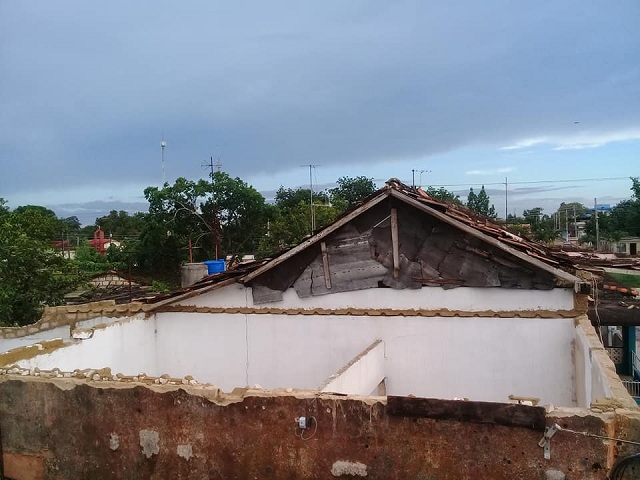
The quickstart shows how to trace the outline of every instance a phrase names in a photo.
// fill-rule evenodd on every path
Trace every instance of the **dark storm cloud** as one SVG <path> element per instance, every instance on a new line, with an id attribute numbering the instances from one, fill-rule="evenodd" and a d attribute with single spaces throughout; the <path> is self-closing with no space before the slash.
<path id="1" fill-rule="evenodd" d="M 637 30 L 640 6 L 635 0 L 597 3 L 544 1 L 525 3 L 495 0 L 487 2 L 309 2 L 104 2 L 3 2 L 0 8 L 0 148 L 0 195 L 22 190 L 88 184 L 95 180 L 156 182 L 158 174 L 160 132 L 167 136 L 167 176 L 202 176 L 201 164 L 211 155 L 224 154 L 225 169 L 233 175 L 280 171 L 306 163 L 378 162 L 431 154 L 478 143 L 506 145 L 526 138 L 569 135 L 576 130 L 572 120 L 579 118 L 600 135 L 640 127 L 640 49 Z"/>

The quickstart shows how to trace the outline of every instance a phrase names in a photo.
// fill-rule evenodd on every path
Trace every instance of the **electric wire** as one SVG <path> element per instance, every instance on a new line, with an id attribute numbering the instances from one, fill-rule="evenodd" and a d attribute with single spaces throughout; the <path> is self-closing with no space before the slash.
<path id="1" fill-rule="evenodd" d="M 508 185 L 542 184 L 555 183 L 591 182 L 612 181 L 629 180 L 629 177 L 601 177 L 599 178 L 589 178 L 569 179 L 547 180 L 523 181 L 510 181 Z M 432 184 L 431 187 L 461 187 L 473 185 L 482 185 L 486 186 L 491 185 L 503 185 L 506 183 L 504 182 L 467 183 L 451 184 Z"/>
<path id="2" fill-rule="evenodd" d="M 611 441 L 638 446 L 640 446 L 640 442 L 605 436 L 595 434 L 585 431 L 578 431 L 567 428 L 562 427 L 555 423 L 556 430 L 560 431 L 588 437 Z"/>
<path id="3" fill-rule="evenodd" d="M 307 437 L 304 436 L 304 433 L 305 429 L 301 429 L 296 425 L 294 428 L 294 433 L 295 435 L 303 440 L 308 440 L 312 438 L 316 433 L 317 432 L 318 424 L 317 420 L 314 416 L 310 416 L 309 419 L 310 421 L 312 418 L 314 425 L 314 429 L 312 433 Z M 298 430 L 300 430 L 300 433 L 298 433 Z"/>

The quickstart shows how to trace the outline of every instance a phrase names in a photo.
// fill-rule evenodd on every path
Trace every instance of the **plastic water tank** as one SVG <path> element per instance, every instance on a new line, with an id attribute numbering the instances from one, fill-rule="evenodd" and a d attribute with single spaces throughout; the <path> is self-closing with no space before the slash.
<path id="1" fill-rule="evenodd" d="M 208 274 L 210 275 L 215 273 L 219 273 L 225 271 L 226 268 L 224 259 L 220 259 L 218 260 L 209 260 L 202 262 L 207 266 Z"/>

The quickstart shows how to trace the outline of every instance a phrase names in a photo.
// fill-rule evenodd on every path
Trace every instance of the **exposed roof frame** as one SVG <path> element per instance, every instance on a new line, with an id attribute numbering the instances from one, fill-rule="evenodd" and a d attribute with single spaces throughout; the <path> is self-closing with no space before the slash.
<path id="1" fill-rule="evenodd" d="M 399 191 L 387 186 L 378 196 L 373 198 L 368 202 L 355 209 L 318 233 L 310 237 L 295 247 L 250 273 L 239 279 L 245 284 L 251 281 L 326 237 L 352 220 L 362 213 L 390 197 L 395 198 L 420 210 L 460 230 L 465 232 L 494 247 L 525 262 L 533 267 L 543 270 L 551 274 L 558 280 L 558 286 L 572 287 L 581 282 L 578 278 L 562 270 L 549 265 L 542 261 L 501 242 L 486 234 Z"/>
<path id="2" fill-rule="evenodd" d="M 247 283 L 302 251 L 313 244 L 321 240 L 340 228 L 361 214 L 389 197 L 389 192 L 393 190 L 386 186 L 386 190 L 376 197 L 375 197 L 365 204 L 361 205 L 321 231 L 310 237 L 295 247 L 270 261 L 261 267 L 248 274 L 240 279 L 243 283 Z"/>
<path id="3" fill-rule="evenodd" d="M 541 269 L 553 275 L 559 280 L 563 281 L 564 286 L 573 286 L 580 281 L 578 278 L 562 270 L 549 265 L 540 260 L 509 246 L 486 234 L 427 205 L 391 188 L 388 195 L 417 208 L 450 225 L 471 235 L 509 254 L 514 256 L 539 269 Z"/>

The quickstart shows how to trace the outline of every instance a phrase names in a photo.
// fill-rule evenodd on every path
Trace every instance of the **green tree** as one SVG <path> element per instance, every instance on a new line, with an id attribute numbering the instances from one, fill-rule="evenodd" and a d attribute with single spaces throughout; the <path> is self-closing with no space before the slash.
<path id="1" fill-rule="evenodd" d="M 63 302 L 64 295 L 81 282 L 83 278 L 71 260 L 64 259 L 51 248 L 51 235 L 55 234 L 58 224 L 54 214 L 43 207 L 26 206 L 18 208 L 12 212 L 0 200 L 0 325 L 25 325 L 37 321 L 41 314 L 43 307 L 49 305 L 57 305 Z"/>
<path id="2" fill-rule="evenodd" d="M 214 172 L 212 178 L 212 195 L 202 208 L 204 214 L 210 218 L 217 217 L 220 227 L 222 252 L 226 255 L 238 255 L 254 253 L 266 228 L 266 203 L 264 197 L 254 188 L 238 177 L 233 178 L 224 172 Z"/>
<path id="3" fill-rule="evenodd" d="M 137 263 L 145 270 L 157 269 L 166 271 L 177 270 L 177 266 L 188 258 L 188 245 L 191 241 L 195 260 L 222 258 L 227 255 L 241 255 L 255 252 L 266 229 L 269 210 L 263 196 L 255 189 L 239 178 L 234 178 L 223 172 L 214 172 L 210 182 L 205 180 L 192 181 L 179 177 L 173 185 L 165 184 L 164 188 L 148 187 L 144 192 L 149 204 L 149 213 L 144 217 L 143 226 L 137 248 Z"/>
<path id="4" fill-rule="evenodd" d="M 467 199 L 467 207 L 472 210 L 485 216 L 492 218 L 496 218 L 497 216 L 494 205 L 490 203 L 490 198 L 485 189 L 484 184 L 477 195 L 471 187 Z"/>
<path id="5" fill-rule="evenodd" d="M 435 199 L 447 203 L 452 203 L 462 205 L 462 202 L 457 194 L 448 190 L 443 187 L 436 188 L 431 186 L 427 188 L 426 193 Z"/>
<path id="6" fill-rule="evenodd" d="M 523 212 L 523 220 L 530 225 L 531 234 L 535 240 L 547 243 L 553 242 L 558 237 L 559 233 L 554 224 L 553 218 L 548 215 L 542 213 L 543 209 L 540 207 L 536 207 Z"/>
<path id="7" fill-rule="evenodd" d="M 94 228 L 100 227 L 104 231 L 106 235 L 111 235 L 116 238 L 121 238 L 125 236 L 138 236 L 142 230 L 144 219 L 144 213 L 136 213 L 132 215 L 125 211 L 122 210 L 118 211 L 112 209 L 108 215 L 97 218 L 96 219 Z"/>
<path id="8" fill-rule="evenodd" d="M 293 189 L 280 186 L 275 195 L 275 204 L 280 208 L 292 208 L 297 206 L 302 203 L 302 204 L 310 205 L 311 195 L 311 189 L 299 188 Z M 314 192 L 313 197 L 314 203 L 328 203 L 329 199 L 327 194 L 324 192 Z"/>
<path id="9" fill-rule="evenodd" d="M 610 212 L 598 212 L 598 234 L 601 240 L 610 241 L 616 241 L 625 236 L 640 236 L 640 179 L 637 177 L 630 177 L 632 184 L 630 189 L 632 192 L 631 198 L 620 202 L 612 208 Z M 589 240 L 595 242 L 596 234 L 595 219 L 593 215 L 586 225 L 586 230 Z"/>
<path id="10" fill-rule="evenodd" d="M 104 273 L 112 269 L 116 268 L 117 265 L 114 262 L 110 261 L 107 255 L 101 255 L 95 248 L 90 245 L 87 240 L 83 240 L 76 250 L 74 261 L 80 270 L 88 274 L 95 274 Z M 115 247 L 111 247 L 106 251 L 110 250 Z"/>
<path id="11" fill-rule="evenodd" d="M 296 245 L 310 233 L 311 223 L 310 190 L 301 188 L 295 189 L 287 189 L 280 187 L 276 193 L 275 204 L 268 211 L 268 228 L 260 241 L 257 253 L 259 257 L 266 257 L 286 248 Z M 328 195 L 324 192 L 318 192 L 313 195 L 314 209 L 314 217 L 316 229 L 320 229 L 333 222 L 348 206 L 346 200 L 340 199 L 330 204 Z"/>
<path id="12" fill-rule="evenodd" d="M 340 203 L 340 202 L 348 208 L 352 207 L 376 191 L 375 183 L 372 178 L 368 178 L 364 176 L 358 176 L 356 177 L 340 177 L 336 182 L 337 186 L 329 190 L 333 203 Z"/>

